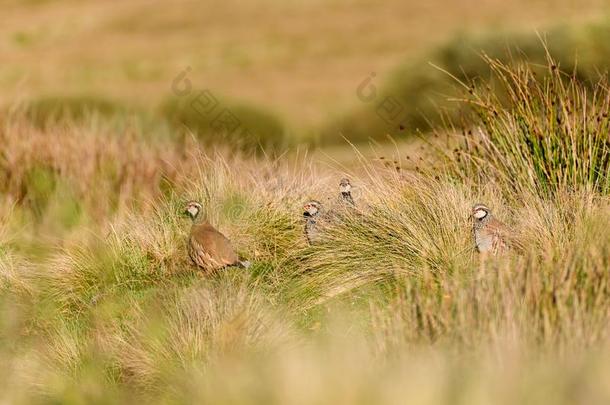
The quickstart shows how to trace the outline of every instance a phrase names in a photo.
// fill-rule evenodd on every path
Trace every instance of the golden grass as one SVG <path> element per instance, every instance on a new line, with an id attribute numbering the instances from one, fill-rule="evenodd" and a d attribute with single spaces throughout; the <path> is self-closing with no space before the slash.
<path id="1" fill-rule="evenodd" d="M 273 159 L 205 149 L 190 138 L 151 137 L 134 127 L 92 118 L 84 122 L 51 123 L 43 130 L 15 114 L 7 115 L 0 137 L 6 146 L 0 168 L 7 203 L 0 205 L 0 371 L 0 400 L 12 403 L 48 402 L 267 403 L 529 403 L 606 403 L 610 397 L 607 385 L 610 330 L 610 200 L 606 188 L 597 187 L 597 178 L 576 176 L 545 193 L 534 187 L 512 187 L 515 177 L 504 165 L 490 165 L 479 174 L 468 160 L 451 160 L 447 148 L 463 139 L 450 133 L 446 145 L 435 139 L 436 159 L 416 168 L 387 156 L 368 159 L 354 149 L 351 169 L 332 162 L 318 164 L 308 155 L 295 152 Z M 209 220 L 231 239 L 239 253 L 253 262 L 251 269 L 229 268 L 207 276 L 191 265 L 184 249 L 189 220 L 181 215 L 185 201 L 199 199 Z M 472 204 L 483 201 L 512 229 L 523 247 L 498 258 L 476 254 L 468 218 Z M 347 173 L 355 186 L 357 210 L 337 210 L 322 230 L 322 241 L 309 247 L 303 235 L 302 203 L 314 196 L 328 208 L 336 206 L 338 180 Z M 593 118 L 581 136 L 597 137 L 603 156 L 607 156 L 607 123 Z M 583 88 L 575 81 L 575 92 L 561 92 L 561 103 L 575 105 Z M 574 168 L 584 168 L 590 149 L 574 148 Z M 498 138 L 515 109 L 504 111 L 494 129 Z M 521 119 L 531 125 L 546 121 L 547 109 Z M 597 108 L 580 110 L 586 116 L 606 107 L 606 96 L 590 100 Z M 528 138 L 516 137 L 512 146 L 522 148 Z M 538 104 L 546 93 L 532 92 Z M 575 145 L 582 140 L 577 135 L 567 139 Z M 410 153 L 397 146 L 396 154 Z"/>
<path id="2" fill-rule="evenodd" d="M 14 387 L 5 392 L 9 401 L 43 398 L 71 401 L 149 399 L 158 402 L 236 401 L 240 403 L 329 401 L 393 403 L 407 398 L 414 403 L 443 403 L 449 395 L 469 403 L 484 403 L 508 389 L 507 403 L 523 401 L 542 403 L 569 403 L 568 398 L 602 403 L 608 396 L 601 382 L 608 372 L 605 361 L 610 330 L 608 260 L 610 254 L 608 198 L 588 191 L 559 193 L 555 200 L 544 200 L 534 194 L 521 194 L 522 204 L 509 204 L 493 184 L 480 189 L 467 180 L 387 168 L 381 163 L 369 160 L 352 180 L 357 187 L 358 212 L 342 214 L 326 229 L 324 243 L 308 248 L 301 233 L 300 204 L 312 194 L 330 206 L 340 172 L 312 167 L 306 157 L 298 164 L 288 161 L 249 160 L 212 157 L 196 152 L 190 155 L 171 154 L 173 167 L 185 162 L 190 169 L 178 172 L 174 194 L 150 199 L 156 204 L 123 206 L 110 216 L 112 233 L 94 243 L 74 242 L 33 266 L 9 245 L 12 257 L 9 267 L 2 263 L 3 307 L 15 310 L 11 323 L 5 315 L 0 354 L 9 362 Z M 230 269 L 202 279 L 189 264 L 183 247 L 188 221 L 179 216 L 182 201 L 192 198 L 202 199 L 210 220 L 235 241 L 236 248 L 255 263 L 250 270 Z M 520 235 L 526 247 L 522 253 L 482 261 L 472 248 L 467 217 L 472 201 L 485 201 Z M 99 185 L 106 172 L 70 178 L 68 170 L 65 177 L 76 186 Z M 159 146 L 138 142 L 140 153 L 146 156 Z M 81 197 L 85 209 L 95 209 L 96 201 Z M 547 383 L 556 387 L 557 394 L 548 397 Z M 106 150 L 106 145 L 87 142 L 91 148 Z M 69 129 L 56 129 L 66 137 Z"/>

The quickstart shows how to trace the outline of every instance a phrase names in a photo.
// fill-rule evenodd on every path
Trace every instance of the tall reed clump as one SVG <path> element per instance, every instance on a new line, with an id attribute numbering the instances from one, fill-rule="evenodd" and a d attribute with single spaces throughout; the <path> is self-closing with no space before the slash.
<path id="1" fill-rule="evenodd" d="M 573 76 L 562 72 L 549 56 L 547 68 L 542 72 L 525 63 L 513 68 L 496 60 L 486 58 L 498 87 L 492 90 L 472 83 L 467 86 L 470 94 L 465 101 L 471 108 L 472 117 L 466 120 L 468 128 L 464 133 L 462 145 L 454 151 L 458 169 L 467 178 L 479 177 L 504 184 L 510 192 L 525 191 L 542 196 L 554 195 L 558 190 L 575 190 L 583 188 L 604 194 L 610 193 L 610 92 L 606 79 L 602 77 L 592 89 L 587 88 Z M 503 101 L 498 94 L 504 94 L 507 98 Z"/>

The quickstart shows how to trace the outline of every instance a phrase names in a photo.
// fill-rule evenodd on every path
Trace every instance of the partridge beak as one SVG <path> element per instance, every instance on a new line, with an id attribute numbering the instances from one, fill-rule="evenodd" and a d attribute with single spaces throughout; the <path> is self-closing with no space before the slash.
<path id="1" fill-rule="evenodd" d="M 304 217 L 308 217 L 312 215 L 308 212 L 309 206 L 310 205 L 306 205 L 304 206 L 303 207 L 303 211 L 304 209 L 303 215 Z"/>

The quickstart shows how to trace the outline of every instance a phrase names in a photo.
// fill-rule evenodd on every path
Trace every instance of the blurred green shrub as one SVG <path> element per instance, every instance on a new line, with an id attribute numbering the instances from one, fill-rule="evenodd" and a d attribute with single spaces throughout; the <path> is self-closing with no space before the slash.
<path id="1" fill-rule="evenodd" d="M 36 221 L 41 222 L 43 218 L 47 218 L 47 222 L 52 222 L 62 229 L 70 229 L 79 224 L 82 214 L 82 209 L 78 198 L 70 186 L 59 174 L 54 168 L 40 164 L 32 167 L 26 171 L 23 186 L 24 197 Z"/>
<path id="2" fill-rule="evenodd" d="M 468 82 L 480 78 L 487 82 L 491 75 L 489 66 L 481 55 L 485 54 L 491 59 L 510 64 L 526 60 L 535 64 L 546 64 L 546 47 L 563 71 L 574 73 L 575 77 L 592 88 L 610 63 L 610 20 L 603 20 L 575 27 L 557 26 L 545 35 L 539 36 L 535 33 L 507 33 L 459 34 L 454 39 L 414 61 L 406 62 L 400 66 L 382 83 L 374 83 L 379 89 L 374 100 L 360 106 L 321 129 L 321 143 L 334 143 L 345 137 L 354 143 L 372 139 L 381 139 L 389 135 L 396 139 L 411 135 L 418 130 L 427 131 L 440 122 L 444 114 L 455 117 L 458 113 L 458 103 L 449 101 L 453 97 L 459 97 L 464 93 L 455 79 Z M 396 111 L 400 110 L 396 119 L 384 121 L 381 103 L 389 97 L 397 103 Z"/>
<path id="3" fill-rule="evenodd" d="M 60 122 L 81 122 L 93 115 L 97 115 L 106 118 L 127 114 L 127 108 L 123 105 L 114 101 L 99 96 L 91 95 L 78 95 L 68 96 L 52 95 L 43 97 L 30 101 L 25 108 L 25 115 L 29 119 L 36 125 L 43 128 L 47 126 Z"/>
<path id="4" fill-rule="evenodd" d="M 43 166 L 34 166 L 26 172 L 25 181 L 27 192 L 26 197 L 32 210 L 37 218 L 41 217 L 46 209 L 50 199 L 56 188 L 57 182 L 57 177 L 55 172 L 50 168 Z"/>
<path id="5" fill-rule="evenodd" d="M 273 114 L 259 107 L 244 103 L 236 103 L 222 100 L 210 111 L 204 111 L 201 106 L 197 104 L 196 97 L 191 96 L 179 98 L 173 97 L 166 100 L 161 107 L 161 113 L 175 129 L 191 131 L 202 141 L 209 144 L 226 143 L 242 151 L 267 151 L 278 150 L 287 145 L 286 130 L 282 121 Z"/>

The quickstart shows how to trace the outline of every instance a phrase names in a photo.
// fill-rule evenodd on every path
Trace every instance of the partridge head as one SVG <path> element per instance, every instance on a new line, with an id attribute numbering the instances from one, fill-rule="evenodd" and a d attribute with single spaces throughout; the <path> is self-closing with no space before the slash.
<path id="1" fill-rule="evenodd" d="M 318 224 L 320 213 L 322 208 L 322 204 L 316 200 L 312 200 L 303 205 L 303 211 L 304 209 L 303 215 L 305 220 L 305 224 L 304 231 L 307 241 L 311 244 L 315 242 L 319 237 L 319 224 Z"/>
<path id="2" fill-rule="evenodd" d="M 353 197 L 351 193 L 352 186 L 350 180 L 347 178 L 342 178 L 339 184 L 340 192 L 340 198 L 341 202 L 350 206 L 355 206 L 355 203 Z"/>
<path id="3" fill-rule="evenodd" d="M 304 209 L 303 216 L 306 218 L 314 218 L 318 216 L 320 212 L 321 208 L 321 204 L 319 201 L 315 200 L 311 200 L 304 204 L 303 209 Z"/>
<path id="4" fill-rule="evenodd" d="M 203 207 L 202 206 L 199 202 L 195 201 L 189 201 L 186 206 L 185 211 L 185 212 L 192 220 L 194 222 L 196 221 Z"/>

